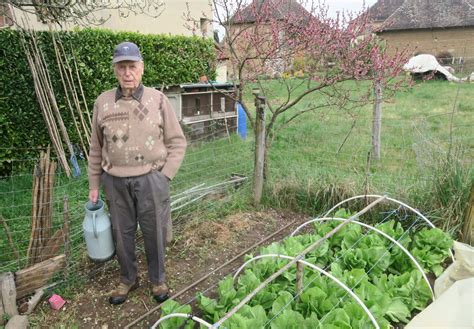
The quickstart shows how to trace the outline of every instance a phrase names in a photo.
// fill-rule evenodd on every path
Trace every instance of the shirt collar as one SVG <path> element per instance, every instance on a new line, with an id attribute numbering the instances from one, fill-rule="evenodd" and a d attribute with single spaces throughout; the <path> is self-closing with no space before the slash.
<path id="1" fill-rule="evenodd" d="M 132 98 L 140 102 L 142 98 L 144 92 L 144 88 L 143 84 L 140 84 L 132 94 Z M 120 98 L 124 97 L 121 86 L 118 86 L 116 90 L 115 97 L 115 102 L 117 102 Z"/>

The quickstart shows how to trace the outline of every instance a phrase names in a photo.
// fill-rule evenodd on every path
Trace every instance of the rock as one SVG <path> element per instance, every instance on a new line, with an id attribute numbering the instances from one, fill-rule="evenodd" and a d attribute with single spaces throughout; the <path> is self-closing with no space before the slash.
<path id="1" fill-rule="evenodd" d="M 5 325 L 5 329 L 25 329 L 29 327 L 28 317 L 24 315 L 14 315 L 8 322 L 6 326 Z"/>

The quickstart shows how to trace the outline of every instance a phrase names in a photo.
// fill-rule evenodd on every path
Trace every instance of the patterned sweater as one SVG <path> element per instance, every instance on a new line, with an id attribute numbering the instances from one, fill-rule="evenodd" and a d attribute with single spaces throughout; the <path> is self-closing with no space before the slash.
<path id="1" fill-rule="evenodd" d="M 89 189 L 98 189 L 100 185 L 100 177 L 103 171 L 113 176 L 122 177 L 129 177 L 142 175 L 154 170 L 159 170 L 166 176 L 171 179 L 175 176 L 182 162 L 186 147 L 186 141 L 184 135 L 167 97 L 160 91 L 140 85 L 131 97 L 124 97 L 119 88 L 104 92 L 97 98 L 94 109 L 88 169 Z"/>

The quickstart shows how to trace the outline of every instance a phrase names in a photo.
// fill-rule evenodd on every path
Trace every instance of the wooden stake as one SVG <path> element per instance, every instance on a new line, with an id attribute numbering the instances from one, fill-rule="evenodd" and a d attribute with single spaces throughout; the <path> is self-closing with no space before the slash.
<path id="1" fill-rule="evenodd" d="M 48 179 L 50 163 L 50 148 L 48 147 L 45 157 L 44 162 L 44 167 L 42 168 L 41 187 L 42 197 L 40 207 L 41 214 L 40 218 L 40 224 L 38 230 L 38 234 L 39 250 L 37 250 L 37 260 L 35 263 L 41 260 L 40 255 L 41 257 L 42 250 L 46 244 L 47 240 L 48 221 L 49 205 L 49 192 Z"/>
<path id="2" fill-rule="evenodd" d="M 381 148 L 381 135 L 382 113 L 382 85 L 378 78 L 375 82 L 375 97 L 373 111 L 372 134 L 372 150 L 373 156 L 376 160 L 380 160 L 381 154 L 380 150 Z"/>
<path id="3" fill-rule="evenodd" d="M 59 48 L 57 44 L 53 33 L 50 26 L 50 31 L 55 52 L 56 60 L 59 70 L 60 76 L 64 91 L 66 100 L 70 111 L 73 122 L 80 139 L 82 147 L 85 150 L 84 142 L 82 138 L 83 133 L 80 129 L 77 122 L 69 95 L 69 91 L 73 91 L 73 85 L 69 79 L 69 77 L 60 53 Z M 74 154 L 72 147 L 69 153 Z"/>
<path id="4" fill-rule="evenodd" d="M 66 195 L 63 200 L 63 227 L 64 247 L 64 251 L 66 258 L 66 262 L 65 275 L 66 281 L 69 276 L 69 265 L 71 252 L 70 239 L 70 228 L 69 217 L 68 202 L 68 198 Z"/>
<path id="5" fill-rule="evenodd" d="M 64 233 L 63 229 L 58 229 L 51 238 L 50 237 L 47 243 L 42 250 L 41 256 L 41 260 L 45 260 L 56 256 L 59 254 L 60 247 L 63 245 L 64 241 Z"/>
<path id="6" fill-rule="evenodd" d="M 304 270 L 304 264 L 300 262 L 297 262 L 296 267 L 297 268 L 296 275 L 296 294 L 298 297 L 299 298 L 303 290 Z"/>
<path id="7" fill-rule="evenodd" d="M 19 299 L 33 292 L 37 289 L 46 285 L 48 281 L 52 278 L 55 273 L 65 267 L 65 255 L 64 254 L 54 257 L 36 264 L 28 268 L 19 271 L 15 273 L 16 282 L 17 294 L 16 298 Z"/>
<path id="8" fill-rule="evenodd" d="M 37 62 L 39 67 L 42 74 L 40 75 L 43 79 L 43 85 L 46 87 L 45 90 L 51 105 L 51 107 L 56 118 L 56 120 L 60 128 L 61 134 L 63 135 L 63 139 L 67 146 L 69 150 L 70 154 L 74 154 L 70 140 L 65 126 L 59 111 L 53 91 L 50 77 L 45 62 L 43 54 L 39 49 L 36 41 L 35 32 L 32 33 L 33 38 L 32 38 L 36 53 Z"/>
<path id="9" fill-rule="evenodd" d="M 81 124 L 83 128 L 84 129 L 83 134 L 85 136 L 88 146 L 90 143 L 90 139 L 91 131 L 89 131 L 84 119 L 83 115 L 81 111 L 79 100 L 77 94 L 76 88 L 73 82 L 74 80 L 71 67 L 70 68 L 69 62 L 65 60 L 63 63 L 65 63 L 65 70 L 66 76 L 70 86 L 70 89 L 72 93 L 72 95 Z M 59 46 L 61 50 L 64 58 L 66 53 L 63 46 L 61 42 L 59 42 Z M 85 147 L 84 149 L 85 153 L 87 150 Z M 81 137 L 81 141 L 82 143 L 82 139 Z"/>
<path id="10" fill-rule="evenodd" d="M 255 140 L 255 149 L 254 172 L 254 201 L 255 205 L 261 204 L 260 203 L 263 191 L 264 179 L 264 165 L 265 143 L 265 111 L 264 113 L 265 105 L 265 98 L 261 97 L 256 94 L 255 99 L 256 111 L 257 111 L 256 115 Z"/>
<path id="11" fill-rule="evenodd" d="M 43 250 L 50 242 L 52 227 L 53 206 L 54 196 L 54 180 L 56 167 L 56 162 L 50 160 L 50 146 L 46 152 L 41 151 L 39 166 L 35 166 L 33 189 L 31 227 L 29 246 L 27 252 L 28 262 L 29 266 L 45 259 L 45 255 Z"/>
<path id="12" fill-rule="evenodd" d="M 83 103 L 86 111 L 88 121 L 88 125 L 91 130 L 92 124 L 92 120 L 90 112 L 88 108 L 87 103 L 83 89 L 81 81 L 77 64 L 77 61 L 74 49 L 71 47 L 74 60 L 74 64 L 76 73 L 77 79 L 79 86 Z M 89 131 L 89 137 L 91 134 L 90 129 Z"/>
<path id="13" fill-rule="evenodd" d="M 52 91 L 51 83 L 44 59 L 38 49 L 34 33 L 29 33 L 29 38 L 30 42 L 27 43 L 25 35 L 23 32 L 21 41 L 33 76 L 35 90 L 40 107 L 47 126 L 50 137 L 57 154 L 60 162 L 67 176 L 70 177 L 71 172 L 68 164 L 55 121 L 52 112 L 53 108 L 58 114 L 57 106 L 54 95 Z M 72 146 L 70 142 L 62 120 L 59 115 L 58 122 L 61 127 L 66 142 L 72 152 Z"/>
<path id="14" fill-rule="evenodd" d="M 48 192 L 47 205 L 47 211 L 48 209 L 46 220 L 45 230 L 45 234 L 46 243 L 51 236 L 52 228 L 53 209 L 54 201 L 54 192 L 55 172 L 57 167 L 56 162 L 52 161 L 49 166 L 49 171 L 47 177 L 47 188 Z"/>
<path id="15" fill-rule="evenodd" d="M 41 206 L 42 189 L 41 184 L 43 172 L 42 172 L 44 165 L 44 152 L 41 150 L 40 155 L 39 165 L 36 166 L 34 174 L 33 201 L 32 199 L 33 204 L 32 209 L 33 207 L 31 222 L 31 230 L 28 251 L 27 250 L 28 265 L 34 264 L 36 259 L 37 253 L 36 251 L 38 247 L 37 234 L 41 214 L 40 210 Z"/>

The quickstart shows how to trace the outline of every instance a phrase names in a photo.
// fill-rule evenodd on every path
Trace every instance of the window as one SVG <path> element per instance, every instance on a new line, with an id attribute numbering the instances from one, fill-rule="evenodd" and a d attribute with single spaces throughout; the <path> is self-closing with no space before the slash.
<path id="1" fill-rule="evenodd" d="M 11 18 L 11 10 L 8 4 L 0 4 L 0 28 L 7 27 L 13 25 L 13 22 Z"/>

